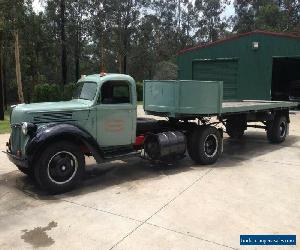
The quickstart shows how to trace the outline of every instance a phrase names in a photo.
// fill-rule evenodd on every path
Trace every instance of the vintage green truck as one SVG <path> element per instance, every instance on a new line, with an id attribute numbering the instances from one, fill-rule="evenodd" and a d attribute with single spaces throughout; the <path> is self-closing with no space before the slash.
<path id="1" fill-rule="evenodd" d="M 13 108 L 10 120 L 12 130 L 6 152 L 10 160 L 24 173 L 35 179 L 39 186 L 51 193 L 60 193 L 71 189 L 81 180 L 85 170 L 85 156 L 93 156 L 98 163 L 122 157 L 139 156 L 155 162 L 177 160 L 183 158 L 188 150 L 191 159 L 200 164 L 212 164 L 216 162 L 222 152 L 223 144 L 223 126 L 230 137 L 240 138 L 251 122 L 262 122 L 261 126 L 251 125 L 266 130 L 268 139 L 273 143 L 279 143 L 285 140 L 288 133 L 289 121 L 289 109 L 298 105 L 290 102 L 254 101 L 239 101 L 223 102 L 223 89 L 222 82 L 178 81 L 144 81 L 144 109 L 145 113 L 166 119 L 160 120 L 137 118 L 137 108 L 136 85 L 134 79 L 128 75 L 118 74 L 96 74 L 83 77 L 79 80 L 72 100 L 63 102 L 20 104 Z M 217 118 L 211 121 L 212 116 Z"/>

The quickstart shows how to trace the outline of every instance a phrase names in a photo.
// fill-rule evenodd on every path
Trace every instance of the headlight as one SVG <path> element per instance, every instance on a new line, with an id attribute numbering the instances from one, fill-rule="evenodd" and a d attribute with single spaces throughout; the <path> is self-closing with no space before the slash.
<path id="1" fill-rule="evenodd" d="M 22 132 L 24 135 L 31 134 L 35 132 L 36 132 L 36 128 L 37 128 L 35 124 L 24 122 L 22 124 Z"/>
<path id="2" fill-rule="evenodd" d="M 28 131 L 28 123 L 26 122 L 25 121 L 22 125 L 22 133 L 25 135 L 27 135 Z"/>

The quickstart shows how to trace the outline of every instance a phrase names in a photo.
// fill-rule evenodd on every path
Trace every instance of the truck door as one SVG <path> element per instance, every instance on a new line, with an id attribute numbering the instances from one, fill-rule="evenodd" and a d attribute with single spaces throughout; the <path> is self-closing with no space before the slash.
<path id="1" fill-rule="evenodd" d="M 99 98 L 98 96 L 97 115 L 97 139 L 100 146 L 118 146 L 129 145 L 133 143 L 135 139 L 135 134 L 136 134 L 134 121 L 136 120 L 136 106 L 134 102 L 133 93 L 131 84 L 126 81 L 121 81 L 110 81 L 104 82 L 101 88 Z"/>

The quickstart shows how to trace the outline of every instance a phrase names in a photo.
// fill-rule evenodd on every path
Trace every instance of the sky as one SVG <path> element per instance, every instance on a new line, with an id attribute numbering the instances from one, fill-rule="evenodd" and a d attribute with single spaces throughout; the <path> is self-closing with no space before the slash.
<path id="1" fill-rule="evenodd" d="M 233 15 L 235 11 L 234 10 L 234 5 L 233 7 L 234 0 L 230 0 L 230 5 L 226 7 L 224 14 L 225 17 L 229 17 Z"/>
<path id="2" fill-rule="evenodd" d="M 231 5 L 227 6 L 223 15 L 225 17 L 229 17 L 234 14 L 234 9 L 233 4 L 234 0 L 230 0 Z M 33 3 L 33 8 L 36 13 L 37 13 L 43 10 L 43 7 L 41 3 L 40 4 L 40 0 L 34 0 Z"/>
<path id="3" fill-rule="evenodd" d="M 43 8 L 40 2 L 40 0 L 33 0 L 33 9 L 36 13 L 40 13 L 38 12 L 43 11 Z"/>

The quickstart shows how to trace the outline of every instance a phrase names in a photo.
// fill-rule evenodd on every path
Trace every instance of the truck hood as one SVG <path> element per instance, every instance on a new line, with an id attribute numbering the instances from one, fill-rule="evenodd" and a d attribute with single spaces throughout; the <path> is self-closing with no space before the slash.
<path id="1" fill-rule="evenodd" d="M 84 109 L 88 108 L 91 104 L 93 102 L 79 99 L 75 99 L 70 101 L 52 102 L 35 103 L 29 104 L 21 104 L 17 105 L 14 109 L 15 111 L 32 112 L 47 112 L 60 111 L 73 110 Z"/>
<path id="2" fill-rule="evenodd" d="M 92 102 L 90 101 L 78 99 L 75 99 L 70 101 L 54 102 L 35 103 L 29 104 L 22 104 L 18 105 L 13 109 L 11 117 L 11 122 L 12 124 L 24 122 L 32 122 L 43 123 L 63 121 L 69 121 L 73 120 L 73 113 L 79 112 L 88 111 L 92 104 Z"/>

